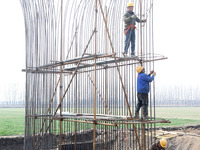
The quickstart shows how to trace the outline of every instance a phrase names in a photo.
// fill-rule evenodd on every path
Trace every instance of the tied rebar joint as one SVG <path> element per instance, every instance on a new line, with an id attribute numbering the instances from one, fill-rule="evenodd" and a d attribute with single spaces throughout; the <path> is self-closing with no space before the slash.
<path id="1" fill-rule="evenodd" d="M 61 107 L 61 102 L 58 106 L 58 108 Z"/>
<path id="2" fill-rule="evenodd" d="M 59 63 L 62 65 L 64 65 L 64 62 L 62 61 Z"/>
<path id="3" fill-rule="evenodd" d="M 98 13 L 98 9 L 96 7 L 95 12 Z"/>
<path id="4" fill-rule="evenodd" d="M 142 59 L 139 60 L 140 65 L 142 65 Z"/>
<path id="5" fill-rule="evenodd" d="M 106 65 L 105 64 L 104 69 L 107 69 L 108 67 L 108 65 Z"/>
<path id="6" fill-rule="evenodd" d="M 97 121 L 95 120 L 93 120 L 93 124 L 97 125 Z"/>
<path id="7" fill-rule="evenodd" d="M 92 31 L 96 33 L 97 32 L 96 28 Z"/>
<path id="8" fill-rule="evenodd" d="M 116 57 L 116 53 L 113 53 L 112 55 L 112 59 L 114 57 Z"/>

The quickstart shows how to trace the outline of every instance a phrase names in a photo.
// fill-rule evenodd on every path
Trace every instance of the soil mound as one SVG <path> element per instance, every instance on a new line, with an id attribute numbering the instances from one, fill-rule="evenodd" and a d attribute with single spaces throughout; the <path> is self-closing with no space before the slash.
<path id="1" fill-rule="evenodd" d="M 167 144 L 166 150 L 200 150 L 200 125 L 196 125 L 198 126 L 189 126 L 181 127 L 165 128 L 164 130 L 168 131 L 172 131 L 176 133 L 177 133 L 178 136 L 172 138 L 168 138 L 167 140 L 168 142 L 168 146 Z"/>
<path id="2" fill-rule="evenodd" d="M 167 150 L 200 150 L 200 125 L 196 125 L 198 126 L 189 126 L 173 127 L 158 129 L 164 131 L 171 133 L 175 133 L 177 136 L 169 137 L 168 138 L 166 133 L 163 137 L 167 136 L 166 137 L 168 142 L 166 149 Z M 0 150 L 8 150 L 12 149 L 19 150 L 23 150 L 24 142 L 24 137 L 22 136 L 0 136 Z"/>

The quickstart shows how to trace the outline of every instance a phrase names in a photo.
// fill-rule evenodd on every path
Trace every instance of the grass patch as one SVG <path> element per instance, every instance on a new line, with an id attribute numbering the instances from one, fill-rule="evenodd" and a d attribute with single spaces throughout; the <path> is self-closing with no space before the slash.
<path id="1" fill-rule="evenodd" d="M 157 123 L 156 126 L 159 127 L 167 127 L 182 126 L 192 125 L 196 125 L 200 124 L 200 120 L 185 119 L 180 119 L 168 118 L 164 118 L 167 120 L 171 121 L 171 123 Z"/>
<path id="2" fill-rule="evenodd" d="M 155 125 L 158 127 L 164 127 L 179 126 L 196 125 L 200 124 L 200 107 L 156 107 L 155 111 L 156 113 L 156 118 L 158 119 L 160 118 L 165 119 L 171 121 L 171 123 L 159 123 Z"/>
<path id="3" fill-rule="evenodd" d="M 24 134 L 25 118 L 25 109 L 23 108 L 0 108 L 0 135 L 22 135 Z"/>
<path id="4" fill-rule="evenodd" d="M 187 119 L 196 120 L 200 120 L 200 107 L 156 107 L 155 111 L 156 113 L 156 118 L 163 118 L 180 119 Z"/>

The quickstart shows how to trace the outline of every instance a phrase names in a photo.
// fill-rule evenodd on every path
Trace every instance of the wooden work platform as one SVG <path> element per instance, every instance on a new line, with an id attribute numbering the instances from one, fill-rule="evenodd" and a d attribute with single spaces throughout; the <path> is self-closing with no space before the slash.
<path id="1" fill-rule="evenodd" d="M 131 125 L 132 124 L 142 124 L 165 123 L 171 123 L 169 120 L 161 119 L 158 120 L 153 118 L 151 119 L 134 119 L 129 116 L 125 117 L 127 116 L 108 115 L 100 114 L 96 114 L 96 120 L 94 120 L 94 115 L 92 114 L 77 114 L 73 113 L 63 112 L 61 116 L 58 112 L 55 116 L 51 115 L 40 115 L 30 116 L 28 117 L 32 118 L 34 117 L 35 119 L 43 117 L 41 118 L 46 119 L 50 119 L 66 121 L 70 121 L 83 123 L 98 124 L 112 126 L 117 126 L 123 124 Z M 108 122 L 106 123 L 101 123 L 103 122 Z"/>
<path id="2" fill-rule="evenodd" d="M 119 56 L 115 54 L 98 54 L 96 55 L 86 55 L 82 57 L 75 57 L 75 58 L 62 61 L 52 61 L 51 63 L 44 65 L 43 65 L 36 67 L 32 67 L 25 69 L 21 70 L 23 71 L 31 73 L 60 73 L 60 66 L 63 66 L 63 73 L 70 73 L 76 70 L 77 68 L 77 71 L 81 72 L 93 71 L 93 67 L 96 65 L 97 66 L 97 70 L 103 69 L 116 67 L 116 64 L 117 62 L 119 67 L 127 65 L 131 65 L 141 63 L 160 60 L 165 59 L 167 59 L 168 58 L 160 55 L 154 55 L 136 56 L 123 56 L 121 53 Z M 91 68 L 92 69 L 83 70 L 87 68 Z M 94 61 L 95 57 L 96 59 L 96 64 Z M 79 64 L 79 65 L 76 64 L 80 63 Z"/>

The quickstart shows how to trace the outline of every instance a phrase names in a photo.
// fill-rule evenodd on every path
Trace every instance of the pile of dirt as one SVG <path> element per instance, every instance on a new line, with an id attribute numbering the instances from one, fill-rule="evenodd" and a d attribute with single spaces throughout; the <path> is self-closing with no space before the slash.
<path id="1" fill-rule="evenodd" d="M 24 136 L 20 135 L 16 136 L 0 136 L 0 150 L 23 150 L 24 146 Z"/>
<path id="2" fill-rule="evenodd" d="M 168 142 L 167 150 L 199 150 L 200 148 L 200 136 L 198 137 L 196 137 L 188 135 L 182 135 L 184 136 L 180 136 L 170 139 Z"/>
<path id="3" fill-rule="evenodd" d="M 198 126 L 187 126 L 163 128 L 157 130 L 160 130 L 171 133 L 174 133 L 178 136 L 168 137 L 167 138 L 168 143 L 166 149 L 167 150 L 200 150 L 200 125 L 196 125 Z M 0 150 L 8 150 L 12 149 L 19 150 L 23 150 L 24 142 L 24 137 L 22 136 L 0 136 Z"/>
<path id="4" fill-rule="evenodd" d="M 172 132 L 177 133 L 178 136 L 171 138 L 167 139 L 168 143 L 166 150 L 200 150 L 200 125 L 196 125 L 198 126 L 190 126 L 180 127 L 166 128 L 163 130 L 170 131 L 174 131 Z"/>

